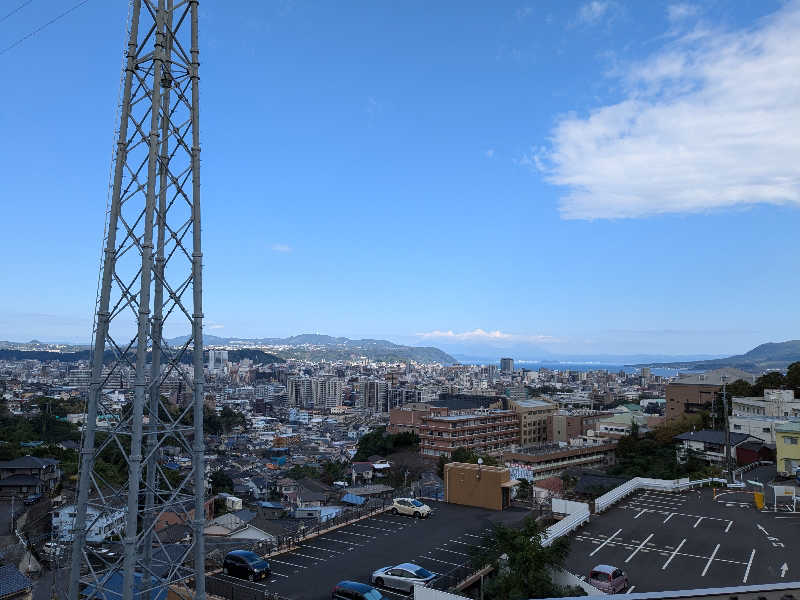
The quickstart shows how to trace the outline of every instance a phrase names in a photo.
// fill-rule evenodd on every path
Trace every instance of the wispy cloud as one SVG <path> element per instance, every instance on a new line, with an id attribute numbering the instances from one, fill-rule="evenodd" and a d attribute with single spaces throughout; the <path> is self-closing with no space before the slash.
<path id="1" fill-rule="evenodd" d="M 620 102 L 595 109 L 588 116 L 566 115 L 554 127 L 549 148 L 536 150 L 518 162 L 537 166 L 551 183 L 568 188 L 559 205 L 563 219 L 633 218 L 666 213 L 688 213 L 760 203 L 775 204 L 800 204 L 800 166 L 794 158 L 800 154 L 800 104 L 796 102 L 800 88 L 796 73 L 800 72 L 800 2 L 795 0 L 751 29 L 731 32 L 696 30 L 677 39 L 644 61 L 614 72 L 626 94 Z"/>
<path id="2" fill-rule="evenodd" d="M 608 0 L 592 0 L 581 5 L 579 8 L 576 19 L 578 24 L 593 26 L 599 24 L 604 21 L 615 16 L 619 9 L 617 4 Z"/>
<path id="3" fill-rule="evenodd" d="M 529 5 L 525 5 L 518 8 L 515 13 L 518 20 L 524 20 L 534 14 L 534 10 L 532 6 Z"/>
<path id="4" fill-rule="evenodd" d="M 466 341 L 479 340 L 512 341 L 547 342 L 554 342 L 558 340 L 552 336 L 546 335 L 533 335 L 517 334 L 502 332 L 498 330 L 492 331 L 486 331 L 479 328 L 470 331 L 460 332 L 436 330 L 430 332 L 418 333 L 415 335 L 423 339 L 445 339 Z"/>
<path id="5" fill-rule="evenodd" d="M 213 330 L 223 329 L 225 327 L 223 324 L 215 323 L 207 323 L 209 324 L 205 324 L 204 329 Z"/>
<path id="6" fill-rule="evenodd" d="M 485 156 L 490 159 L 494 157 L 495 153 L 495 149 L 494 148 L 490 148 L 485 151 Z"/>
<path id="7" fill-rule="evenodd" d="M 680 21 L 699 14 L 699 7 L 695 5 L 686 3 L 675 3 L 667 6 L 667 13 L 668 19 L 672 22 Z"/>
<path id="8" fill-rule="evenodd" d="M 271 246 L 272 250 L 276 252 L 283 253 L 288 253 L 292 251 L 292 249 L 289 245 L 281 243 L 276 243 Z"/>

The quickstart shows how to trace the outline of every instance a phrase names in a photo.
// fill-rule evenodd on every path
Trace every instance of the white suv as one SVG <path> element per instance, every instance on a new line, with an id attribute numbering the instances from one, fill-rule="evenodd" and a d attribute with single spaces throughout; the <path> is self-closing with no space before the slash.
<path id="1" fill-rule="evenodd" d="M 416 518 L 425 518 L 429 517 L 432 511 L 429 506 L 413 498 L 396 498 L 393 502 L 391 509 L 392 514 L 402 514 L 412 516 Z"/>

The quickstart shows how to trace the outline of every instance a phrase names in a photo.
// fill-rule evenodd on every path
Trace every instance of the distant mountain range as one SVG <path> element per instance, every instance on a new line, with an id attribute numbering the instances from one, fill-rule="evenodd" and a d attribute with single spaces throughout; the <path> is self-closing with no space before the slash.
<path id="1" fill-rule="evenodd" d="M 630 366 L 639 367 L 647 366 L 652 367 L 697 370 L 709 370 L 727 367 L 731 367 L 758 374 L 766 370 L 785 369 L 790 364 L 800 360 L 800 340 L 791 340 L 783 342 L 773 342 L 762 344 L 744 354 L 728 357 L 708 360 L 652 363 L 642 363 Z"/>
<path id="2" fill-rule="evenodd" d="M 204 333 L 204 345 L 248 348 L 259 347 L 269 347 L 272 352 L 286 358 L 302 358 L 312 360 L 350 360 L 364 357 L 376 361 L 396 361 L 411 360 L 422 363 L 433 363 L 452 364 L 458 362 L 450 355 L 435 347 L 423 347 L 400 345 L 386 340 L 370 339 L 351 340 L 345 337 L 336 337 L 318 334 L 304 334 L 281 338 L 246 338 L 220 337 Z M 186 335 L 166 340 L 171 345 L 183 344 L 190 336 Z"/>

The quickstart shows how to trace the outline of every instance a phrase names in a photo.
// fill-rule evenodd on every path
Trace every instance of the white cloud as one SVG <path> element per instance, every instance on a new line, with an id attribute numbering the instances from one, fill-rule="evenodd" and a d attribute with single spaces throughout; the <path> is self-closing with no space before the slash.
<path id="1" fill-rule="evenodd" d="M 276 243 L 271 246 L 271 249 L 276 252 L 284 253 L 288 253 L 292 251 L 292 249 L 289 245 L 281 243 Z"/>
<path id="2" fill-rule="evenodd" d="M 592 0 L 581 5 L 578 11 L 577 18 L 578 23 L 586 25 L 595 25 L 599 23 L 606 17 L 610 16 L 617 8 L 615 3 L 605 0 Z"/>
<path id="3" fill-rule="evenodd" d="M 532 335 L 505 333 L 498 330 L 492 331 L 486 331 L 477 327 L 475 330 L 457 333 L 450 330 L 444 331 L 438 330 L 422 333 L 417 333 L 416 336 L 425 339 L 446 339 L 466 341 L 477 340 L 528 341 L 531 342 L 547 342 L 558 341 L 554 337 L 546 335 Z"/>
<path id="4" fill-rule="evenodd" d="M 697 30 L 675 41 L 645 61 L 615 73 L 626 91 L 622 101 L 592 110 L 588 116 L 566 115 L 554 128 L 548 150 L 535 150 L 518 162 L 537 165 L 551 183 L 568 188 L 559 205 L 563 219 L 631 218 L 666 213 L 688 213 L 760 203 L 777 204 L 800 204 L 800 165 L 795 158 L 800 154 L 800 79 L 796 76 L 800 69 L 800 2 L 794 1 L 752 29 L 726 33 Z"/>
<path id="5" fill-rule="evenodd" d="M 216 330 L 221 329 L 225 327 L 223 324 L 214 323 L 210 323 L 205 325 L 204 329 L 212 330 Z"/>
<path id="6" fill-rule="evenodd" d="M 485 156 L 490 159 L 494 157 L 495 153 L 495 149 L 494 148 L 490 148 L 485 151 Z"/>
<path id="7" fill-rule="evenodd" d="M 668 5 L 667 12 L 668 19 L 672 22 L 683 20 L 696 15 L 699 13 L 699 8 L 694 5 L 686 3 L 678 3 L 674 4 Z"/>

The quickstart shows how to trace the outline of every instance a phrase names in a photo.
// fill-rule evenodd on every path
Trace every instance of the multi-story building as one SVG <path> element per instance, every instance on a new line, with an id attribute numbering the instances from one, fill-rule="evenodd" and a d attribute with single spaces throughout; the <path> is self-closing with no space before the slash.
<path id="1" fill-rule="evenodd" d="M 777 471 L 785 476 L 790 476 L 795 474 L 800 466 L 800 422 L 789 422 L 775 426 L 776 442 L 776 457 Z"/>
<path id="2" fill-rule="evenodd" d="M 312 402 L 315 409 L 330 409 L 341 405 L 343 400 L 343 384 L 341 379 L 331 376 L 326 376 L 322 377 L 315 377 L 311 379 L 312 395 Z"/>
<path id="3" fill-rule="evenodd" d="M 766 389 L 762 397 L 733 397 L 731 401 L 733 415 L 748 415 L 783 418 L 800 416 L 800 401 L 795 400 L 793 390 L 782 390 Z"/>
<path id="4" fill-rule="evenodd" d="M 87 525 L 86 542 L 100 543 L 115 535 L 121 535 L 125 525 L 125 511 L 121 509 L 115 510 L 109 513 L 102 513 L 96 508 L 88 505 L 86 519 Z M 71 541 L 73 536 L 74 522 L 76 518 L 76 506 L 73 504 L 60 507 L 52 513 L 52 527 L 53 537 L 60 541 Z"/>
<path id="5" fill-rule="evenodd" d="M 358 383 L 357 385 L 362 405 L 365 409 L 371 412 L 389 412 L 388 400 L 389 384 L 385 381 L 366 380 Z"/>
<path id="6" fill-rule="evenodd" d="M 389 396 L 389 407 L 390 411 L 395 408 L 409 404 L 422 402 L 422 392 L 417 389 L 397 387 L 399 388 L 390 388 L 388 392 Z"/>
<path id="7" fill-rule="evenodd" d="M 228 361 L 228 350 L 209 350 L 208 354 L 209 358 L 208 365 L 208 370 L 212 373 L 223 373 L 225 365 Z"/>
<path id="8" fill-rule="evenodd" d="M 533 399 L 520 399 L 516 400 L 512 398 L 508 401 L 509 408 L 518 415 L 520 422 L 520 442 L 523 447 L 545 443 L 550 440 L 550 432 L 548 424 L 548 418 L 555 414 L 559 408 L 556 404 L 541 400 Z"/>
<path id="9" fill-rule="evenodd" d="M 504 357 L 500 359 L 500 368 L 501 372 L 508 374 L 513 373 L 514 369 L 514 362 L 513 358 Z"/>
<path id="10" fill-rule="evenodd" d="M 566 446 L 555 444 L 522 453 L 507 452 L 503 454 L 503 461 L 510 467 L 512 478 L 534 481 L 559 476 L 567 469 L 574 467 L 603 469 L 615 464 L 615 454 L 616 442 L 611 443 L 588 443 L 584 445 L 574 445 Z"/>
<path id="11" fill-rule="evenodd" d="M 448 414 L 448 408 L 433 406 L 427 403 L 411 403 L 390 410 L 390 421 L 387 429 L 389 433 L 413 432 L 419 435 L 420 426 L 422 426 L 422 418 L 432 414 L 437 415 L 444 415 Z"/>
<path id="12" fill-rule="evenodd" d="M 307 376 L 292 376 L 287 378 L 287 399 L 289 407 L 305 408 L 309 408 L 313 406 L 313 396 L 311 378 Z"/>
<path id="13" fill-rule="evenodd" d="M 420 441 L 420 453 L 425 456 L 435 457 L 443 455 L 449 458 L 455 449 L 462 447 L 478 453 L 497 454 L 520 444 L 520 426 L 517 414 L 509 410 L 479 409 L 473 412 L 464 414 L 428 415 L 421 418 L 422 422 L 419 429 Z"/>
<path id="14" fill-rule="evenodd" d="M 666 388 L 666 417 L 667 423 L 678 421 L 688 415 L 711 409 L 717 395 L 722 389 L 723 382 L 732 383 L 740 379 L 755 384 L 755 375 L 735 368 L 723 368 L 698 374 L 688 375 L 668 384 Z"/>
<path id="15" fill-rule="evenodd" d="M 548 423 L 548 440 L 554 442 L 568 442 L 572 439 L 585 434 L 590 430 L 596 429 L 598 422 L 602 419 L 613 414 L 610 412 L 583 410 L 572 411 L 561 410 L 547 417 Z"/>

